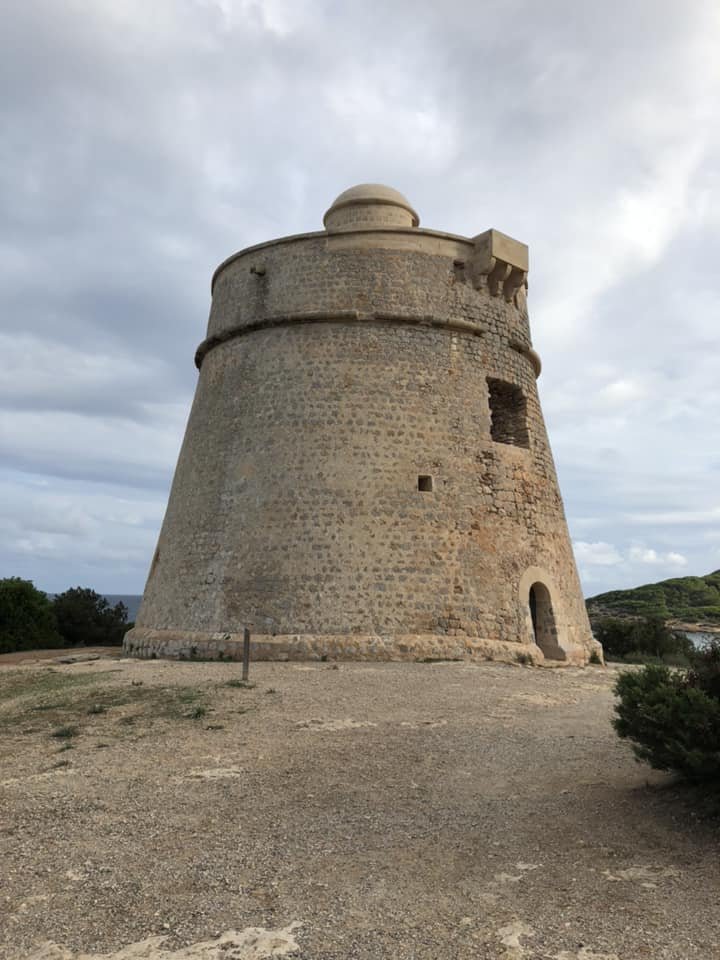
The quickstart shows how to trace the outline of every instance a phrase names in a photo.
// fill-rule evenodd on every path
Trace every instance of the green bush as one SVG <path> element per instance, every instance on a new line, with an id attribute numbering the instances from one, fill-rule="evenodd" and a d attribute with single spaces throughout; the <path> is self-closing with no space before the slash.
<path id="1" fill-rule="evenodd" d="M 63 640 L 58 630 L 53 607 L 46 594 L 34 587 L 33 583 L 17 577 L 13 577 L 0 580 L 0 653 L 46 648 L 56 648 L 63 645 Z"/>
<path id="2" fill-rule="evenodd" d="M 691 640 L 682 633 L 671 631 L 660 617 L 649 617 L 642 619 L 605 618 L 595 623 L 594 634 L 602 645 L 606 658 L 615 659 L 623 659 L 629 662 L 645 662 L 649 656 L 662 661 L 669 657 L 682 657 L 691 658 L 695 649 Z"/>
<path id="3" fill-rule="evenodd" d="M 59 630 L 67 646 L 86 645 L 120 645 L 128 628 L 127 609 L 121 601 L 112 607 L 105 598 L 91 589 L 76 587 L 54 597 L 53 605 Z"/>
<path id="4" fill-rule="evenodd" d="M 692 665 L 686 676 L 686 680 L 689 686 L 701 690 L 714 699 L 720 702 L 720 641 L 716 640 L 693 653 Z"/>
<path id="5" fill-rule="evenodd" d="M 657 769 L 676 771 L 689 780 L 720 782 L 720 643 L 693 654 L 690 670 L 672 670 L 664 665 L 649 665 L 639 671 L 623 673 L 616 682 L 615 691 L 618 698 L 613 724 L 619 736 L 630 740 L 636 757 Z"/>
<path id="6" fill-rule="evenodd" d="M 664 665 L 664 660 L 654 655 L 638 651 L 633 651 L 622 656 L 622 661 L 629 664 L 648 665 L 654 664 L 657 665 Z"/>

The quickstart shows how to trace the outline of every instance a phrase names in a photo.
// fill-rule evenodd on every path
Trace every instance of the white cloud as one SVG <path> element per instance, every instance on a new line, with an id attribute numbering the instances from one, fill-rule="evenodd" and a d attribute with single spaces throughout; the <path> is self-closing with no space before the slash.
<path id="1" fill-rule="evenodd" d="M 429 95 L 426 82 L 413 91 L 416 75 L 411 79 L 395 64 L 376 64 L 370 72 L 364 64 L 349 67 L 327 90 L 327 102 L 339 134 L 351 144 L 363 150 L 374 151 L 379 141 L 395 142 L 395 163 L 412 162 L 421 155 L 424 168 L 429 173 L 445 170 L 457 155 L 459 131 L 454 128 L 452 111 Z"/>
<path id="2" fill-rule="evenodd" d="M 598 399 L 603 404 L 609 406 L 625 405 L 646 396 L 647 388 L 635 380 L 624 378 L 609 382 L 598 391 Z"/>
<path id="3" fill-rule="evenodd" d="M 677 566 L 682 567 L 687 566 L 688 561 L 686 557 L 679 553 L 672 551 L 664 553 L 660 553 L 653 549 L 637 546 L 633 546 L 629 552 L 629 557 L 631 561 L 654 566 Z"/>
<path id="4" fill-rule="evenodd" d="M 622 556 L 612 544 L 600 541 L 591 543 L 582 541 L 575 541 L 573 545 L 576 558 L 579 564 L 587 565 L 612 566 L 622 562 Z"/>
<path id="5" fill-rule="evenodd" d="M 581 579 L 593 594 L 620 587 L 629 587 L 685 572 L 690 562 L 685 555 L 675 550 L 660 550 L 637 543 L 624 547 L 601 541 L 594 542 L 574 541 L 573 545 Z M 647 568 L 652 568 L 651 574 Z"/>
<path id="6" fill-rule="evenodd" d="M 625 520 L 636 525 L 657 527 L 666 526 L 710 525 L 712 524 L 720 526 L 720 507 L 713 507 L 703 510 L 698 510 L 688 507 L 687 509 L 656 512 L 651 511 L 647 512 L 640 511 L 631 513 L 625 515 Z M 708 537 L 708 530 L 702 536 Z"/>

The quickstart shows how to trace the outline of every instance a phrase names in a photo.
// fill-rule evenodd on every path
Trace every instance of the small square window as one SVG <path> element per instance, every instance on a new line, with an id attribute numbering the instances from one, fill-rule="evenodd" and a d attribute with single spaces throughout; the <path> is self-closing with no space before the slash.
<path id="1" fill-rule="evenodd" d="M 424 492 L 433 492 L 433 480 L 432 476 L 426 475 L 418 475 L 418 490 Z"/>

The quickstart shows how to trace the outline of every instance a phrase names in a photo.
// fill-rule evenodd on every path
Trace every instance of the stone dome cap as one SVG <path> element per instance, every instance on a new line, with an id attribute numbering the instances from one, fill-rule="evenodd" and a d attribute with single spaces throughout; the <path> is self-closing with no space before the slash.
<path id="1" fill-rule="evenodd" d="M 418 215 L 409 202 L 399 191 L 381 184 L 360 184 L 342 192 L 335 200 L 324 216 L 323 223 L 328 231 L 345 230 L 379 227 L 416 227 L 420 224 Z"/>

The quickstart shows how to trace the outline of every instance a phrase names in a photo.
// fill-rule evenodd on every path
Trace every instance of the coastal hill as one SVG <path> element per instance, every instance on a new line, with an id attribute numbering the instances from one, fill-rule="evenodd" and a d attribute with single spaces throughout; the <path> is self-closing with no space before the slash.
<path id="1" fill-rule="evenodd" d="M 643 585 L 632 589 L 611 591 L 587 599 L 586 604 L 591 621 L 605 617 L 660 617 L 666 621 L 676 621 L 685 624 L 710 624 L 720 626 L 720 569 L 701 577 L 692 576 L 669 579 L 656 583 Z"/>

